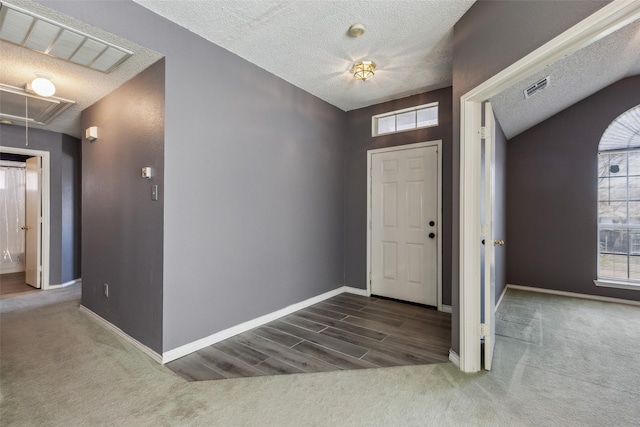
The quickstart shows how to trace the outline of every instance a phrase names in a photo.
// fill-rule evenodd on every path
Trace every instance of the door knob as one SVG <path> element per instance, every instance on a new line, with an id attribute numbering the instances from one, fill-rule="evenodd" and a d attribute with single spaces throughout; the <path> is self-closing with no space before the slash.
<path id="1" fill-rule="evenodd" d="M 494 240 L 494 246 L 504 246 L 505 243 L 504 240 Z"/>
<path id="2" fill-rule="evenodd" d="M 435 226 L 435 222 L 434 221 L 430 221 L 429 224 L 431 226 Z"/>
<path id="3" fill-rule="evenodd" d="M 24 230 L 29 230 L 30 228 L 31 227 L 24 225 L 26 226 L 22 226 L 21 229 Z"/>
<path id="4" fill-rule="evenodd" d="M 435 238 L 435 233 L 429 233 L 428 237 L 432 239 Z"/>

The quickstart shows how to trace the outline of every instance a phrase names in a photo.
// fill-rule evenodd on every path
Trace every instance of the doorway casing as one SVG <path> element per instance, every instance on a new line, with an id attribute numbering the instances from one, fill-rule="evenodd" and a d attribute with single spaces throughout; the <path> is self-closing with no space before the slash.
<path id="1" fill-rule="evenodd" d="M 0 151 L 6 153 L 40 157 L 42 160 L 41 168 L 42 172 L 41 188 L 42 229 L 40 245 L 41 249 L 41 289 L 45 290 L 55 288 L 60 286 L 51 286 L 49 277 L 50 263 L 50 153 L 46 151 L 0 146 Z"/>
<path id="2" fill-rule="evenodd" d="M 519 81 L 530 76 L 559 59 L 576 51 L 602 38 L 640 18 L 640 3 L 636 0 L 615 0 L 539 48 L 465 94 L 461 98 L 460 167 L 460 236 L 459 259 L 459 297 L 460 343 L 459 366 L 463 372 L 478 372 L 481 368 L 480 284 L 481 272 L 480 264 L 481 260 L 479 242 L 481 235 L 480 199 L 482 192 L 480 176 L 481 172 L 481 113 L 482 103 Z"/>

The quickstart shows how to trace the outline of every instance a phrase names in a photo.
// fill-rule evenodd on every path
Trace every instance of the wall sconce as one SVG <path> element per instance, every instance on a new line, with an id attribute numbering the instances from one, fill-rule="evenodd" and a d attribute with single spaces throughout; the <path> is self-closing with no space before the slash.
<path id="1" fill-rule="evenodd" d="M 375 63 L 371 61 L 361 61 L 354 64 L 353 69 L 353 74 L 355 78 L 359 79 L 364 81 L 374 76 L 374 72 L 376 67 Z"/>
<path id="2" fill-rule="evenodd" d="M 86 139 L 90 141 L 91 142 L 95 141 L 98 137 L 98 133 L 96 125 L 91 127 L 87 128 L 85 133 L 86 137 Z"/>

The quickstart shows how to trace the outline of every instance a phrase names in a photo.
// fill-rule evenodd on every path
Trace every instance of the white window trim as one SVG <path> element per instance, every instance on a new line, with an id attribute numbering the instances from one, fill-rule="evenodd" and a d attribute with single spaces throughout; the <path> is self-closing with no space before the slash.
<path id="1" fill-rule="evenodd" d="M 391 116 L 395 116 L 412 111 L 416 111 L 433 107 L 440 107 L 438 102 L 430 103 L 408 108 L 393 111 L 372 116 L 372 137 L 374 137 L 390 135 L 422 129 L 439 126 L 439 108 L 437 110 L 437 123 L 432 125 L 422 126 L 418 127 L 416 121 L 416 127 L 408 129 L 396 130 L 392 132 L 378 133 L 377 130 L 378 119 Z"/>
<path id="2" fill-rule="evenodd" d="M 598 279 L 593 281 L 596 286 L 601 287 L 614 288 L 640 291 L 640 283 L 629 282 L 623 281 L 616 281 L 604 279 Z"/>
<path id="3" fill-rule="evenodd" d="M 629 234 L 633 230 L 640 230 L 640 225 L 636 224 L 600 224 L 600 217 L 599 204 L 600 200 L 598 195 L 597 237 L 597 253 L 598 257 L 597 264 L 597 279 L 593 281 L 596 286 L 602 287 L 637 290 L 640 290 L 640 281 L 637 280 L 607 277 L 600 274 L 600 257 L 602 253 L 600 247 L 600 235 L 601 229 L 618 230 L 628 230 Z M 600 156 L 609 153 L 623 153 L 628 154 L 632 152 L 640 152 L 640 148 L 632 148 L 621 150 L 612 150 L 598 151 L 598 164 L 600 164 Z M 628 160 L 627 163 L 627 190 L 626 194 L 627 204 L 629 199 L 628 166 Z M 629 263 L 630 253 L 626 253 L 628 263 Z M 602 178 L 598 173 L 598 181 Z M 629 247 L 631 244 L 630 237 L 629 239 Z M 618 119 L 616 118 L 612 123 Z"/>

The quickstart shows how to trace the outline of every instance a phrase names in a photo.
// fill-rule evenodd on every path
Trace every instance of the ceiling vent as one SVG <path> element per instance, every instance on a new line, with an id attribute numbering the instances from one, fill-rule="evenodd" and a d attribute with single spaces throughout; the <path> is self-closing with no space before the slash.
<path id="1" fill-rule="evenodd" d="M 27 11 L 3 2 L 0 6 L 0 39 L 42 53 L 102 72 L 109 73 L 133 55 L 131 51 L 83 33 L 61 24 L 39 16 Z"/>
<path id="2" fill-rule="evenodd" d="M 533 95 L 534 94 L 548 87 L 550 78 L 551 77 L 547 76 L 526 89 L 525 88 L 524 93 L 525 99 L 527 99 Z"/>
<path id="3" fill-rule="evenodd" d="M 55 118 L 76 102 L 52 96 L 50 97 L 43 97 L 25 92 L 24 89 L 7 85 L 0 84 L 0 120 L 12 122 L 16 121 L 34 124 L 47 125 Z"/>

